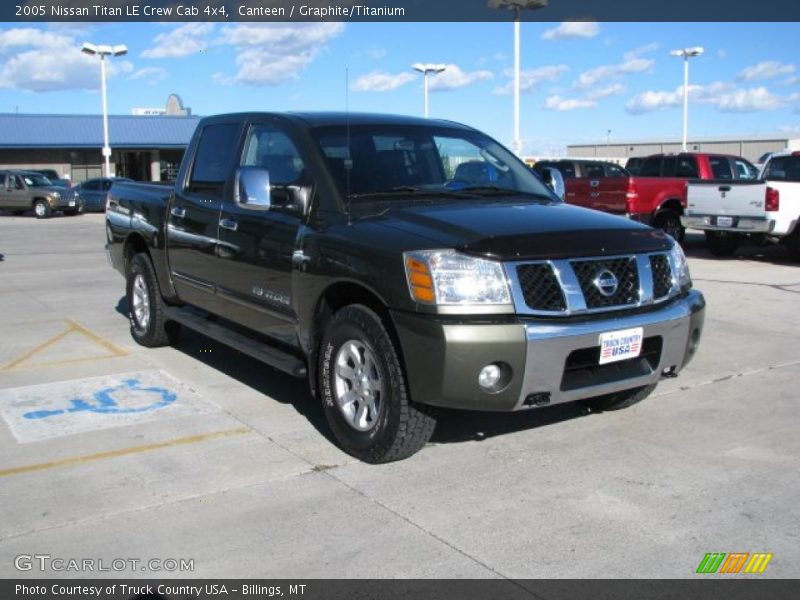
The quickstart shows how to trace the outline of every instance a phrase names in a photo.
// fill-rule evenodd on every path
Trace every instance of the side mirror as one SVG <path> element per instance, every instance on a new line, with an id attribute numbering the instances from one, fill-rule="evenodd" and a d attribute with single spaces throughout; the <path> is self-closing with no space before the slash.
<path id="1" fill-rule="evenodd" d="M 272 210 L 280 211 L 301 217 L 305 215 L 309 202 L 310 195 L 311 190 L 309 186 L 305 186 L 292 184 L 284 186 L 273 186 L 271 191 L 272 197 Z"/>
<path id="2" fill-rule="evenodd" d="M 237 168 L 235 179 L 235 199 L 236 203 L 245 207 L 253 209 L 269 210 L 271 206 L 271 195 L 269 174 L 266 168 L 250 166 Z"/>
<path id="3" fill-rule="evenodd" d="M 542 178 L 545 184 L 557 195 L 560 200 L 564 201 L 565 197 L 565 181 L 563 176 L 558 169 L 551 167 L 543 167 L 541 174 Z"/>

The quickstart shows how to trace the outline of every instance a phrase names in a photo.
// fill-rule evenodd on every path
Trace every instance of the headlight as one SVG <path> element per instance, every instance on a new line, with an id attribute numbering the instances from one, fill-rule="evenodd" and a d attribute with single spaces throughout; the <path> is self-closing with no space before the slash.
<path id="1" fill-rule="evenodd" d="M 678 242 L 674 241 L 673 246 L 670 252 L 672 265 L 674 270 L 674 278 L 681 291 L 685 291 L 691 288 L 692 284 L 689 267 L 685 254 Z"/>
<path id="2" fill-rule="evenodd" d="M 57 201 L 61 199 L 61 196 L 59 192 L 53 192 L 52 194 L 53 198 Z"/>
<path id="3" fill-rule="evenodd" d="M 509 288 L 502 265 L 499 262 L 468 256 L 447 248 L 447 250 L 427 250 L 404 253 L 405 270 L 412 299 L 420 303 L 444 305 L 485 305 L 510 304 L 511 300 Z"/>

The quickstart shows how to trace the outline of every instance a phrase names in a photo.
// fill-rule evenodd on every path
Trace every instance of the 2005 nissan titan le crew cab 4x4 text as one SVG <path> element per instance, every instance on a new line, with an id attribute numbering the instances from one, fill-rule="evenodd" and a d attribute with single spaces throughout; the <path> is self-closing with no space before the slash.
<path id="1" fill-rule="evenodd" d="M 510 151 L 477 130 L 451 122 L 379 115 L 251 113 L 202 119 L 186 152 L 173 189 L 155 184 L 119 183 L 112 188 L 107 205 L 107 246 L 112 264 L 125 276 L 132 336 L 148 348 L 169 344 L 184 325 L 296 377 L 307 377 L 313 394 L 322 401 L 332 432 L 346 451 L 369 463 L 387 462 L 410 456 L 431 439 L 438 407 L 511 412 L 582 399 L 603 410 L 626 407 L 648 396 L 662 377 L 674 377 L 692 358 L 702 333 L 705 301 L 693 288 L 681 246 L 663 232 L 619 217 L 565 204 Z"/>

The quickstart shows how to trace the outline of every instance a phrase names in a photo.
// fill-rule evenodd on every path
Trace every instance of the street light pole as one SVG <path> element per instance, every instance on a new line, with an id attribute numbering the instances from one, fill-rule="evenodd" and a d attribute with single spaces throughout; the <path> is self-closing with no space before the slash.
<path id="1" fill-rule="evenodd" d="M 112 177 L 110 164 L 111 150 L 109 141 L 108 120 L 107 87 L 106 78 L 107 80 L 105 56 L 121 56 L 127 54 L 127 47 L 124 45 L 98 45 L 87 43 L 82 44 L 81 51 L 88 55 L 96 55 L 100 57 L 101 71 L 102 119 L 103 117 L 103 133 L 104 145 L 102 149 L 102 153 L 104 157 L 105 177 Z"/>
<path id="2" fill-rule="evenodd" d="M 491 9 L 514 10 L 514 137 L 512 141 L 512 150 L 519 156 L 522 152 L 522 145 L 520 129 L 520 100 L 521 86 L 520 81 L 521 77 L 520 54 L 520 14 L 522 10 L 534 10 L 547 7 L 549 0 L 488 0 L 487 6 Z"/>
<path id="3" fill-rule="evenodd" d="M 693 47 L 677 50 L 670 51 L 671 56 L 682 57 L 684 61 L 683 107 L 683 123 L 682 146 L 683 151 L 687 151 L 688 135 L 688 108 L 689 64 L 689 58 L 702 55 L 704 51 L 704 47 Z"/>
<path id="4" fill-rule="evenodd" d="M 429 74 L 437 74 L 446 70 L 446 65 L 442 64 L 430 64 L 416 63 L 411 67 L 417 71 L 423 73 L 424 79 L 424 117 L 429 118 L 429 103 L 428 96 L 429 84 L 428 80 Z"/>

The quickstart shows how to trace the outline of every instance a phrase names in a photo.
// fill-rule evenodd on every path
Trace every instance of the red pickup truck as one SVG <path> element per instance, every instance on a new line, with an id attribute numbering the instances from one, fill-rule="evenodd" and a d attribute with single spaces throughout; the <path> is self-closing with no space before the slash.
<path id="1" fill-rule="evenodd" d="M 643 160 L 639 176 L 633 176 L 620 166 L 610 162 L 576 159 L 539 160 L 532 169 L 541 174 L 546 167 L 558 169 L 565 181 L 565 202 L 616 214 L 662 229 L 680 241 L 685 233 L 680 220 L 686 207 L 686 185 L 688 180 L 748 180 L 757 178 L 758 170 L 746 160 L 735 156 L 697 153 L 651 155 Z"/>

